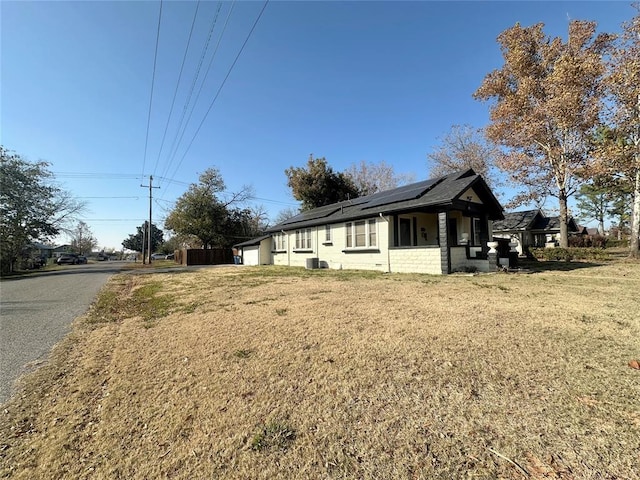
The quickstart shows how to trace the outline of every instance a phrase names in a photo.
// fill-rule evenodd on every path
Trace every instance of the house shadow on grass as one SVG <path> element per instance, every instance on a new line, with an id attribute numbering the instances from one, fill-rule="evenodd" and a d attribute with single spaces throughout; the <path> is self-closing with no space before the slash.
<path id="1" fill-rule="evenodd" d="M 518 260 L 518 269 L 526 270 L 532 273 L 549 272 L 557 271 L 560 272 L 572 271 L 596 267 L 602 266 L 603 262 L 583 261 L 539 261 L 530 259 Z"/>

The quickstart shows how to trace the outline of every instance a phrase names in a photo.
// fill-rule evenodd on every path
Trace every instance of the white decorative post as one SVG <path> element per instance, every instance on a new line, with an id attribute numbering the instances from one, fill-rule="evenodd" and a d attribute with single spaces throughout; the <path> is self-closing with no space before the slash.
<path id="1" fill-rule="evenodd" d="M 509 243 L 510 250 L 509 253 L 509 267 L 512 268 L 516 268 L 518 265 L 518 259 L 519 253 L 517 249 L 518 243 L 515 239 L 511 239 Z"/>
<path id="2" fill-rule="evenodd" d="M 489 248 L 488 254 L 489 266 L 490 270 L 495 266 L 497 265 L 498 251 L 497 253 L 496 247 L 498 246 L 498 242 L 492 241 L 486 243 Z"/>

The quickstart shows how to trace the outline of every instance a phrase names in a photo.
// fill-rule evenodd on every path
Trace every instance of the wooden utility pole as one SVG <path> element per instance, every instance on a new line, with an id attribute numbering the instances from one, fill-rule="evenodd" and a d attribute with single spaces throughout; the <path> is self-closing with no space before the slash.
<path id="1" fill-rule="evenodd" d="M 152 226 L 152 188 L 160 188 L 159 186 L 153 187 L 152 183 L 153 181 L 153 177 L 154 176 L 150 175 L 149 180 L 149 186 L 141 185 L 141 187 L 145 188 L 149 187 L 149 223 L 147 235 L 148 246 L 147 248 L 148 262 L 150 265 L 152 261 L 151 254 L 152 256 L 151 248 Z M 144 253 L 143 254 L 143 264 L 145 258 Z M 144 251 L 144 244 L 143 246 L 143 251 Z"/>

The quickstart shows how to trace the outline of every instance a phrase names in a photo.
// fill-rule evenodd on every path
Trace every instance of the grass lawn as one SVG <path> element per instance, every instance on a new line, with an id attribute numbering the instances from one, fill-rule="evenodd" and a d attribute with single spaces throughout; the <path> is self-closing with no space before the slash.
<path id="1" fill-rule="evenodd" d="M 205 479 L 456 479 L 460 478 L 549 479 L 640 479 L 640 371 L 628 366 L 630 360 L 640 358 L 640 263 L 621 260 L 600 265 L 568 264 L 527 274 L 503 274 L 434 276 L 257 267 L 236 267 L 114 276 L 88 314 L 75 322 L 73 333 L 56 347 L 48 364 L 23 379 L 21 389 L 0 411 L 0 478 L 33 479 Z"/>

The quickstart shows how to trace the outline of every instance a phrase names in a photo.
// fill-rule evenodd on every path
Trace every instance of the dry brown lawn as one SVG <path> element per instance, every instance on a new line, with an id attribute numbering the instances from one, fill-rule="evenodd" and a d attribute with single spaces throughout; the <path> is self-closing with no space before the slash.
<path id="1" fill-rule="evenodd" d="M 0 421 L 0 477 L 20 479 L 456 479 L 460 478 L 551 479 L 640 479 L 640 371 L 629 367 L 629 361 L 640 357 L 640 263 L 622 262 L 530 274 L 453 275 L 440 277 L 264 267 L 216 268 L 187 272 L 119 275 L 113 279 L 87 316 L 76 320 L 73 333 L 55 349 L 48 363 L 23 380 L 19 393 L 3 406 Z"/>

